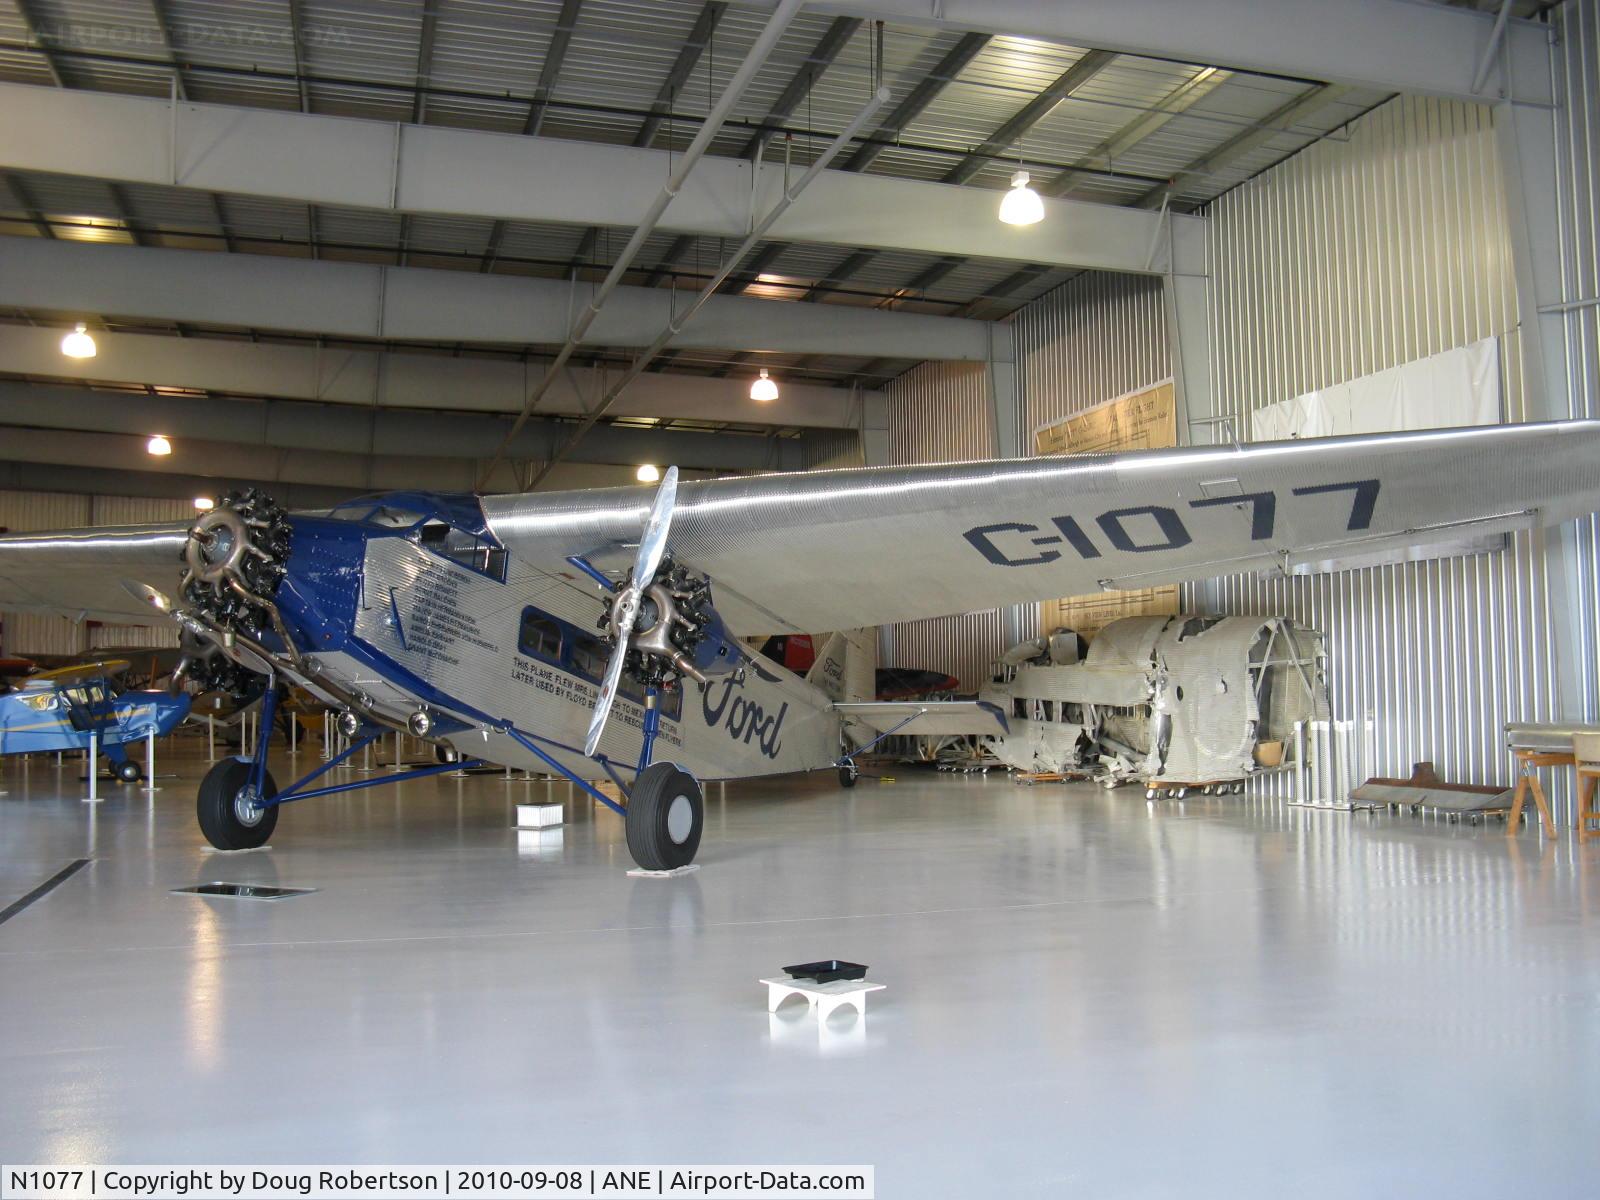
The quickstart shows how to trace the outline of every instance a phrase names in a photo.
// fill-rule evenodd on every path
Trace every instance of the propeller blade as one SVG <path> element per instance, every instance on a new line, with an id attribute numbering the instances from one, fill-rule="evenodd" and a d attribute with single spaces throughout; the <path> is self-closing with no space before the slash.
<path id="1" fill-rule="evenodd" d="M 675 465 L 667 468 L 656 494 L 639 544 L 633 576 L 633 583 L 641 592 L 650 585 L 664 555 L 676 497 L 678 472 Z"/>
<path id="2" fill-rule="evenodd" d="M 639 590 L 630 584 L 618 598 L 615 616 L 615 645 L 595 705 L 585 742 L 585 755 L 592 758 L 597 748 L 617 692 L 639 606 Z"/>
<path id="3" fill-rule="evenodd" d="M 584 754 L 592 759 L 597 749 L 615 699 L 644 589 L 649 586 L 664 556 L 676 496 L 678 473 L 676 467 L 669 467 L 665 473 L 653 501 L 639 545 L 632 577 L 617 596 L 613 617 L 615 644 L 595 705 L 585 742 Z"/>

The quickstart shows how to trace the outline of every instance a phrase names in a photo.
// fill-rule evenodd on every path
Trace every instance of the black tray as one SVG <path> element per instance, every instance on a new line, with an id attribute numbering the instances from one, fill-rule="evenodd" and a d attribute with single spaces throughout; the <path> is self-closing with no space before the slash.
<path id="1" fill-rule="evenodd" d="M 788 966 L 782 969 L 794 979 L 809 979 L 819 984 L 842 980 L 860 980 L 864 978 L 868 969 L 867 965 L 836 960 L 825 960 L 816 962 Z"/>

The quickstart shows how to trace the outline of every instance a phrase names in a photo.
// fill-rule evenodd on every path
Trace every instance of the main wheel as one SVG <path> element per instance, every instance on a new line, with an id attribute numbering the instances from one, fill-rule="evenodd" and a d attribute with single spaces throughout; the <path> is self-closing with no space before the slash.
<path id="1" fill-rule="evenodd" d="M 278 810 L 277 806 L 261 807 L 256 803 L 257 797 L 250 793 L 251 763 L 243 758 L 227 758 L 216 764 L 202 780 L 197 797 L 197 815 L 201 830 L 211 845 L 222 850 L 254 849 L 265 844 L 276 825 Z M 277 789 L 270 773 L 264 773 L 260 799 L 275 797 Z"/>
<path id="2" fill-rule="evenodd" d="M 693 860 L 699 844 L 703 827 L 703 806 L 700 786 L 693 777 L 668 761 L 648 766 L 636 779 L 627 807 L 625 825 L 629 850 L 638 865 L 647 870 L 671 870 L 688 864 Z"/>
<path id="3" fill-rule="evenodd" d="M 119 781 L 126 783 L 138 782 L 141 777 L 141 771 L 137 763 L 126 759 L 121 762 L 114 764 L 112 770 Z"/>
<path id="4" fill-rule="evenodd" d="M 851 788 L 855 786 L 859 776 L 859 770 L 853 761 L 846 761 L 838 767 L 839 782 L 842 787 Z"/>

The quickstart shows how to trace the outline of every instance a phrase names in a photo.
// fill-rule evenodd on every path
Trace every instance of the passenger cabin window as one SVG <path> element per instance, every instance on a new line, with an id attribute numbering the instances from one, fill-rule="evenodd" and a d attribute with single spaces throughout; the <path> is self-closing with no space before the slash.
<path id="1" fill-rule="evenodd" d="M 519 638 L 519 646 L 522 652 L 559 666 L 561 649 L 561 628 L 558 622 L 535 609 L 529 608 L 524 611 Z"/>
<path id="2" fill-rule="evenodd" d="M 417 536 L 420 546 L 469 569 L 503 582 L 505 577 L 506 552 L 488 540 L 438 521 L 431 521 L 421 526 Z"/>
<path id="3" fill-rule="evenodd" d="M 597 637 L 530 605 L 523 610 L 519 632 L 518 645 L 521 652 L 596 685 L 602 683 L 610 656 L 611 647 Z M 675 721 L 682 717 L 682 687 L 658 694 L 658 703 L 662 717 Z M 620 696 L 642 707 L 645 701 L 645 688 L 625 675 L 617 688 Z"/>

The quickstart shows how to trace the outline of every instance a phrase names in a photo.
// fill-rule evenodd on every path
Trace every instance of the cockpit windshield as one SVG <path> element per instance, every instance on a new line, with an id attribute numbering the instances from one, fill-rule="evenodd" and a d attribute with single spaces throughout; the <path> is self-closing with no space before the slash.
<path id="1" fill-rule="evenodd" d="M 422 513 L 387 504 L 376 504 L 370 500 L 358 500 L 338 506 L 328 511 L 326 515 L 332 519 L 359 522 L 397 529 L 411 529 L 425 519 Z"/>

